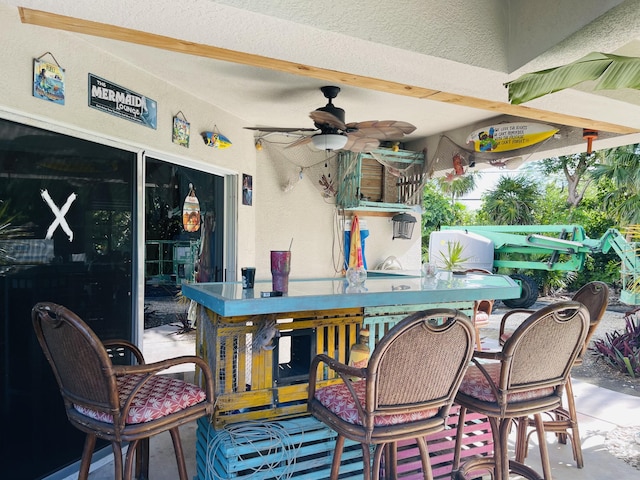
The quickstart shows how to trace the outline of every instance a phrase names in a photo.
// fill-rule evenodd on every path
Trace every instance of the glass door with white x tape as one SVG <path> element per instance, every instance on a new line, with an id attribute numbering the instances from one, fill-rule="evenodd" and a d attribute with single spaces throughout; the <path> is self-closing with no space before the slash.
<path id="1" fill-rule="evenodd" d="M 0 365 L 1 453 L 8 461 L 2 461 L 3 478 L 39 478 L 76 459 L 81 451 L 84 435 L 68 423 L 53 375 L 36 341 L 30 319 L 30 309 L 37 301 L 51 301 L 68 307 L 84 319 L 100 338 L 131 338 L 133 330 L 133 287 L 135 283 L 132 262 L 135 251 L 134 205 L 136 164 L 136 153 L 0 119 Z"/>

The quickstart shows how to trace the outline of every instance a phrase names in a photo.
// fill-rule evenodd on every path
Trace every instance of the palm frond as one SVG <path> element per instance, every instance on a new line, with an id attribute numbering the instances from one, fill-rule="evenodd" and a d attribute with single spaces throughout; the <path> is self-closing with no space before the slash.
<path id="1" fill-rule="evenodd" d="M 576 61 L 566 65 L 527 74 L 504 84 L 508 91 L 509 101 L 513 104 L 518 105 L 539 97 L 565 89 L 586 81 L 598 81 L 595 90 L 629 88 L 640 89 L 640 57 L 627 57 L 597 52 L 593 52 Z"/>

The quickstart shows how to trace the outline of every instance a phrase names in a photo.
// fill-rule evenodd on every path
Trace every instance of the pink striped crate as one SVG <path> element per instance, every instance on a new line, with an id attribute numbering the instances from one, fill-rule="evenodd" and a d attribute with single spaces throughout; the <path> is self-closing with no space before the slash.
<path id="1" fill-rule="evenodd" d="M 448 421 L 448 429 L 428 436 L 427 440 L 434 480 L 450 479 L 453 459 L 459 407 L 453 405 Z M 466 411 L 465 420 L 464 437 L 462 442 L 461 463 L 467 458 L 476 455 L 491 455 L 493 451 L 491 428 L 487 418 L 474 412 Z M 407 441 L 398 442 L 398 478 L 405 480 L 423 480 L 420 457 L 417 445 L 412 439 Z"/>

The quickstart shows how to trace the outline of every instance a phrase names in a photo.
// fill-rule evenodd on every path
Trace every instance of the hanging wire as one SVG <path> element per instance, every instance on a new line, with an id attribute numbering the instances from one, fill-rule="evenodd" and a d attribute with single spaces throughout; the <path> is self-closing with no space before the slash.
<path id="1" fill-rule="evenodd" d="M 40 56 L 35 59 L 38 60 L 39 60 L 43 58 L 44 56 L 49 55 L 51 56 L 57 66 L 62 70 L 64 70 L 62 66 L 60 65 L 54 56 L 51 52 L 46 52 Z"/>
<path id="2" fill-rule="evenodd" d="M 181 110 L 176 113 L 175 117 L 179 118 L 180 114 L 185 122 L 189 122 L 188 121 L 186 117 L 182 111 Z"/>
<path id="3" fill-rule="evenodd" d="M 249 449 L 246 454 L 239 454 L 236 460 L 252 466 L 243 469 L 249 475 L 241 477 L 246 479 L 255 478 L 265 478 L 265 473 L 269 473 L 269 477 L 285 480 L 292 478 L 297 454 L 301 444 L 295 444 L 283 426 L 274 422 L 244 422 L 225 426 L 223 430 L 215 432 L 215 438 L 208 443 L 206 459 L 207 478 L 213 480 L 230 478 L 223 472 L 221 477 L 216 470 L 216 463 L 220 466 L 219 455 L 223 456 L 227 452 L 238 452 Z M 211 433 L 211 425 L 208 432 Z"/>

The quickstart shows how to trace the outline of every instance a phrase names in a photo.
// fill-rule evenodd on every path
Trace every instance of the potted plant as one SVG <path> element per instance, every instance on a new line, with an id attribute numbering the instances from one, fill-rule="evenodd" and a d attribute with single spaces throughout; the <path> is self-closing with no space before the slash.
<path id="1" fill-rule="evenodd" d="M 470 257 L 463 256 L 465 245 L 456 240 L 456 241 L 447 241 L 447 253 L 440 251 L 440 261 L 442 264 L 444 270 L 449 271 L 455 274 L 460 274 L 464 273 L 464 264 Z"/>

